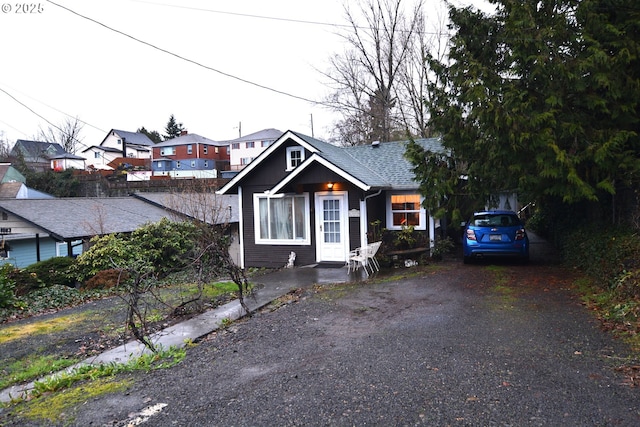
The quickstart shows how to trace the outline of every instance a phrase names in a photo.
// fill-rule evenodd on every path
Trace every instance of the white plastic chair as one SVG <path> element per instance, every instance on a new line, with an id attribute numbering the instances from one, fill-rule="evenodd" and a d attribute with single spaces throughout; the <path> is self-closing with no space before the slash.
<path id="1" fill-rule="evenodd" d="M 349 262 L 348 269 L 348 274 L 352 271 L 357 271 L 361 265 L 363 267 L 366 274 L 369 275 L 369 272 L 367 267 L 368 261 L 368 256 L 369 250 L 367 246 L 363 247 L 360 247 L 350 252 L 348 262 Z"/>
<path id="2" fill-rule="evenodd" d="M 369 243 L 367 251 L 368 263 L 370 259 L 370 261 L 372 265 L 372 273 L 374 267 L 376 271 L 380 271 L 380 267 L 379 263 L 375 257 L 380 247 L 382 242 L 378 241 L 379 242 Z"/>

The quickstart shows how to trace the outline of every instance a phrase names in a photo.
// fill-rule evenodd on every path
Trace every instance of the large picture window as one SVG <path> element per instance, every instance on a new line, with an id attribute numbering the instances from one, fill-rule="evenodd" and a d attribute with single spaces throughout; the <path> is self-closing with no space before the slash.
<path id="1" fill-rule="evenodd" d="M 389 194 L 387 210 L 388 214 L 387 229 L 400 229 L 404 226 L 412 226 L 418 229 L 426 229 L 426 213 L 421 204 L 421 196 L 418 194 L 402 193 L 404 194 Z"/>
<path id="2" fill-rule="evenodd" d="M 277 196 L 255 195 L 254 199 L 255 215 L 256 243 L 269 244 L 279 243 L 284 244 L 310 244 L 310 227 L 308 194 L 301 195 L 287 195 Z"/>

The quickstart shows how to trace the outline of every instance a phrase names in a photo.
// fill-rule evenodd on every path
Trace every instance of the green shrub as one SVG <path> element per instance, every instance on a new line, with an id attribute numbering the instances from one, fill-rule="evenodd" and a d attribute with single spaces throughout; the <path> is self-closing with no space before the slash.
<path id="1" fill-rule="evenodd" d="M 640 268 L 640 240 L 638 234 L 630 233 L 628 229 L 620 228 L 581 228 L 568 235 L 563 245 L 563 250 L 565 261 L 589 275 L 610 286 L 614 286 L 620 276 L 624 272 Z"/>
<path id="2" fill-rule="evenodd" d="M 12 307 L 16 300 L 15 289 L 15 281 L 11 278 L 8 270 L 13 270 L 13 266 L 9 264 L 4 264 L 0 269 L 0 308 Z"/>
<path id="3" fill-rule="evenodd" d="M 44 287 L 44 283 L 41 281 L 36 273 L 31 272 L 8 265 L 6 275 L 14 281 L 16 287 L 15 292 L 16 296 L 20 296 L 25 295 L 34 290 Z"/>
<path id="4" fill-rule="evenodd" d="M 55 285 L 74 286 L 76 281 L 75 274 L 73 270 L 75 263 L 75 259 L 68 257 L 56 257 L 38 262 L 29 266 L 24 269 L 27 273 L 34 273 L 43 284 L 47 287 Z"/>

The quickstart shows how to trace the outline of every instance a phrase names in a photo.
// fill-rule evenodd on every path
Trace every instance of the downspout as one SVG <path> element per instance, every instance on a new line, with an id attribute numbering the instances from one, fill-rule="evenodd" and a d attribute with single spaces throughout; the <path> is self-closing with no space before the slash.
<path id="1" fill-rule="evenodd" d="M 360 223 L 361 241 L 361 247 L 365 247 L 368 243 L 367 234 L 368 229 L 367 224 L 367 200 L 373 197 L 379 196 L 382 192 L 382 188 L 375 193 L 371 194 L 364 197 L 364 198 L 361 202 L 361 219 Z"/>

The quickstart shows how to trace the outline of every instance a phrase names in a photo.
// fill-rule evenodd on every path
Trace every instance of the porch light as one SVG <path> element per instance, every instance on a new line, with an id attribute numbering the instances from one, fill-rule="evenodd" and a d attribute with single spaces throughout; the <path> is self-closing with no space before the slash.
<path id="1" fill-rule="evenodd" d="M 330 190 L 332 190 L 334 185 L 332 182 L 328 182 L 330 183 L 327 183 L 327 188 Z"/>

